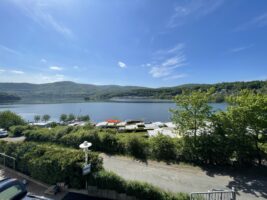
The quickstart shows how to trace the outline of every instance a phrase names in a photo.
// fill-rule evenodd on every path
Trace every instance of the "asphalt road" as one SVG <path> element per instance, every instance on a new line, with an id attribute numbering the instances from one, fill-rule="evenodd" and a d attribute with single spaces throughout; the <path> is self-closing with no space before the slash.
<path id="1" fill-rule="evenodd" d="M 207 170 L 204 170 L 198 167 L 195 167 L 183 165 L 170 165 L 153 161 L 146 163 L 131 159 L 126 157 L 112 156 L 101 154 L 104 162 L 104 168 L 107 170 L 112 171 L 126 179 L 133 180 L 137 180 L 147 182 L 164 189 L 168 191 L 177 192 L 184 192 L 188 193 L 193 192 L 205 192 L 212 189 L 228 189 L 228 190 L 234 186 L 237 191 L 237 199 L 251 200 L 258 199 L 260 200 L 267 199 L 267 177 L 262 177 L 258 178 L 252 175 L 248 176 L 242 173 L 230 173 Z"/>

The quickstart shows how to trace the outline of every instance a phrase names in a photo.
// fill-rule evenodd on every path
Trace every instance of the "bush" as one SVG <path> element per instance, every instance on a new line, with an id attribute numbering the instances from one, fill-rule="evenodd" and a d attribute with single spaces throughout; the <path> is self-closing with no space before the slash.
<path id="1" fill-rule="evenodd" d="M 177 160 L 176 159 L 176 153 L 177 151 L 174 140 L 171 138 L 170 137 L 159 134 L 159 135 L 150 139 L 151 141 L 152 158 L 153 157 L 158 160 L 171 161 Z"/>
<path id="2" fill-rule="evenodd" d="M 2 128 L 8 130 L 11 126 L 20 125 L 24 125 L 25 123 L 25 122 L 20 116 L 13 112 L 9 111 L 3 111 L 5 112 L 0 112 L 0 128 Z"/>
<path id="3" fill-rule="evenodd" d="M 126 191 L 126 181 L 119 176 L 112 172 L 108 172 L 104 170 L 102 170 L 90 176 L 89 177 L 89 184 L 94 185 L 101 189 L 105 189 L 114 190 L 121 193 L 125 193 Z"/>
<path id="4" fill-rule="evenodd" d="M 21 125 L 17 126 L 13 126 L 9 128 L 9 136 L 12 137 L 18 137 L 22 136 L 24 131 L 29 129 L 29 128 L 28 126 L 24 126 Z"/>
<path id="5" fill-rule="evenodd" d="M 48 184 L 54 184 L 58 182 L 64 182 L 71 187 L 80 188 L 84 186 L 85 179 L 82 175 L 82 166 L 84 162 L 84 154 L 81 150 L 77 150 L 50 145 L 40 145 L 32 142 L 16 143 L 18 144 L 1 142 L 0 145 L 0 151 L 5 153 L 16 158 L 16 166 L 17 170 L 21 172 L 29 175 L 36 179 L 44 182 Z M 96 153 L 89 153 L 89 161 L 92 165 L 92 173 L 102 169 L 102 159 L 100 159 Z"/>
<path id="6" fill-rule="evenodd" d="M 74 127 L 58 126 L 57 127 L 49 129 L 47 128 L 40 128 L 34 127 L 30 130 L 28 130 L 24 131 L 24 135 L 25 135 L 27 140 L 29 141 L 48 142 L 54 142 L 58 143 L 59 139 L 75 130 L 75 128 Z"/>
<path id="7" fill-rule="evenodd" d="M 135 136 L 131 137 L 130 138 L 127 142 L 127 149 L 128 153 L 136 158 L 143 159 L 147 159 L 148 155 L 149 148 L 148 144 L 145 140 L 145 139 Z"/>
<path id="8" fill-rule="evenodd" d="M 102 149 L 106 152 L 111 153 L 115 153 L 119 152 L 119 144 L 118 140 L 115 136 L 115 134 L 105 133 L 102 136 L 101 141 L 102 145 Z"/>
<path id="9" fill-rule="evenodd" d="M 91 148 L 91 149 L 96 150 L 100 150 L 100 140 L 99 136 L 95 130 L 88 130 L 80 129 L 73 132 L 70 134 L 65 135 L 59 139 L 59 142 L 64 145 L 69 146 L 76 148 L 82 143 L 85 141 L 91 142 L 93 144 Z"/>
<path id="10" fill-rule="evenodd" d="M 180 193 L 176 194 L 168 193 L 159 188 L 147 183 L 144 183 L 136 181 L 127 181 L 114 173 L 101 170 L 88 177 L 89 183 L 91 185 L 97 186 L 98 188 L 105 189 L 114 190 L 120 193 L 125 193 L 130 196 L 134 196 L 140 199 L 151 200 L 188 200 L 189 198 L 188 194 Z"/>

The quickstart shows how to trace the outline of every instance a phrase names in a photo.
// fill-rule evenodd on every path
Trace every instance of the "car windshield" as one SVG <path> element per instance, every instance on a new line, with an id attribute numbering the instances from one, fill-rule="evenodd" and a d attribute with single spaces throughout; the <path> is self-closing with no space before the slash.
<path id="1" fill-rule="evenodd" d="M 22 188 L 18 185 L 14 185 L 6 189 L 0 193 L 0 199 L 2 200 L 11 199 L 15 197 L 23 192 Z"/>

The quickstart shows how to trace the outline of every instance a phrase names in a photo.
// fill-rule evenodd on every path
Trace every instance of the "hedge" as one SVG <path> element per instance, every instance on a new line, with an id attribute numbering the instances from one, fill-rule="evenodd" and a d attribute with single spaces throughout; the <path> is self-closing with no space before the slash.
<path id="1" fill-rule="evenodd" d="M 48 184 L 55 184 L 58 182 L 64 182 L 73 188 L 83 188 L 85 184 L 85 180 L 87 179 L 89 184 L 102 189 L 107 189 L 114 190 L 120 193 L 125 193 L 130 196 L 134 196 L 140 199 L 151 200 L 157 199 L 158 200 L 188 200 L 188 195 L 183 193 L 174 194 L 166 192 L 159 188 L 146 183 L 135 181 L 127 181 L 114 173 L 110 172 L 104 171 L 102 167 L 102 159 L 100 159 L 96 153 L 89 152 L 89 162 L 92 163 L 92 173 L 86 176 L 82 176 L 82 167 L 84 159 L 84 154 L 79 150 L 61 147 L 53 145 L 43 144 L 38 144 L 33 142 L 15 143 L 17 144 L 0 141 L 0 151 L 16 158 L 16 168 L 17 170 L 34 178 Z M 5 163 L 11 167 L 13 163 Z"/>
<path id="2" fill-rule="evenodd" d="M 189 196 L 188 195 L 184 193 L 180 193 L 174 194 L 163 190 L 150 184 L 137 181 L 127 181 L 119 176 L 112 172 L 102 170 L 95 173 L 88 177 L 88 183 L 93 186 L 97 186 L 98 188 L 103 189 L 114 190 L 120 193 L 125 193 L 130 196 L 134 196 L 139 199 L 146 200 L 188 200 Z"/>
<path id="3" fill-rule="evenodd" d="M 48 184 L 54 184 L 58 182 L 64 182 L 71 187 L 80 188 L 84 186 L 85 181 L 85 177 L 82 176 L 82 166 L 84 162 L 84 153 L 80 150 L 65 148 L 53 145 L 42 144 L 38 144 L 30 142 L 18 143 L 6 143 L 2 141 L 0 143 L 0 151 L 5 153 L 16 158 L 16 169 L 21 172 Z M 98 154 L 90 152 L 89 155 L 89 161 L 92 165 L 92 170 L 95 171 L 102 169 L 102 159 L 98 158 Z M 11 167 L 12 167 L 12 163 L 6 163 Z"/>
<path id="4" fill-rule="evenodd" d="M 39 128 L 37 129 L 24 131 L 24 135 L 26 136 L 26 140 L 30 141 L 43 142 L 50 142 L 63 145 L 69 147 L 77 148 L 84 141 L 88 141 L 93 144 L 91 148 L 92 150 L 97 151 L 104 152 L 108 154 L 118 154 L 129 155 L 134 157 L 138 159 L 144 160 L 148 158 L 152 158 L 157 160 L 170 161 L 179 161 L 180 155 L 182 151 L 182 146 L 179 139 L 174 139 L 167 136 L 159 135 L 159 136 L 147 139 L 140 133 L 130 134 L 117 133 L 113 130 L 101 130 L 96 128 L 90 127 L 75 127 L 75 129 L 67 131 L 70 128 L 59 127 L 49 129 L 45 128 Z"/>

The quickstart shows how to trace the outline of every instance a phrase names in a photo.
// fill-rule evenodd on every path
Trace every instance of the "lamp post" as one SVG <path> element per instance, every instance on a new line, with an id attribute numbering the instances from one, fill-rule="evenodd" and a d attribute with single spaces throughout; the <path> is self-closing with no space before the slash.
<path id="1" fill-rule="evenodd" d="M 91 164 L 88 164 L 88 157 L 89 147 L 93 146 L 92 145 L 92 143 L 85 141 L 83 143 L 79 145 L 80 149 L 82 149 L 84 151 L 85 155 L 85 161 L 83 169 L 83 175 L 85 175 L 89 173 L 90 173 L 91 169 Z M 87 188 L 87 178 L 86 180 L 86 190 Z"/>

